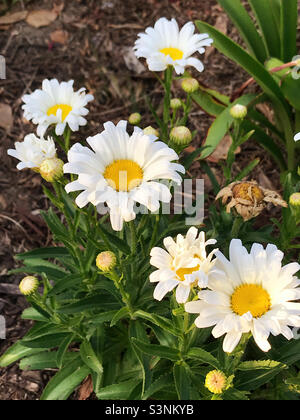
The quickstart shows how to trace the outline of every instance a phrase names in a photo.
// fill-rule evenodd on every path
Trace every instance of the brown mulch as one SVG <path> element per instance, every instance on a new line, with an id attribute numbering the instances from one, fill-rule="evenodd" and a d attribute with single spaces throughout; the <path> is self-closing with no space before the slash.
<path id="1" fill-rule="evenodd" d="M 145 104 L 144 95 L 148 94 L 154 102 L 159 103 L 162 93 L 152 74 L 145 70 L 140 72 L 141 67 L 130 57 L 129 53 L 138 33 L 162 16 L 175 17 L 182 26 L 187 20 L 200 19 L 217 26 L 235 40 L 240 40 L 233 27 L 215 0 L 169 0 L 107 0 L 99 1 L 95 0 L 45 1 L 19 1 L 9 13 L 20 11 L 25 7 L 28 11 L 57 8 L 59 14 L 56 20 L 47 26 L 36 28 L 23 21 L 8 25 L 0 25 L 0 54 L 5 56 L 7 68 L 6 80 L 0 80 L 0 103 L 10 106 L 14 122 L 7 128 L 0 127 L 0 313 L 5 316 L 7 323 L 7 339 L 0 342 L 0 354 L 14 342 L 24 336 L 31 323 L 20 319 L 20 314 L 26 306 L 25 299 L 13 292 L 18 288 L 8 291 L 2 285 L 8 284 L 17 286 L 22 275 L 9 275 L 9 271 L 17 266 L 14 255 L 37 247 L 43 247 L 51 244 L 51 236 L 39 213 L 49 205 L 42 192 L 40 176 L 28 171 L 17 171 L 15 159 L 8 157 L 6 151 L 17 141 L 22 141 L 24 135 L 34 130 L 33 126 L 23 119 L 21 109 L 21 96 L 40 87 L 43 79 L 56 77 L 60 81 L 74 79 L 76 89 L 85 86 L 96 98 L 89 106 L 88 125 L 72 137 L 84 139 L 102 129 L 103 122 L 110 120 L 116 122 L 120 119 L 126 119 L 131 112 L 138 111 L 142 113 L 144 126 L 154 124 Z M 27 400 L 38 399 L 52 372 L 21 372 L 16 364 L 6 369 L 0 369 L 0 400 Z M 248 79 L 246 74 L 212 48 L 204 57 L 205 73 L 195 75 L 203 84 L 230 95 Z M 262 161 L 263 172 L 256 171 L 256 175 L 270 179 L 278 187 L 278 177 L 270 160 L 260 148 L 251 143 L 238 158 L 236 170 L 248 164 L 249 160 L 259 156 Z M 191 118 L 191 128 L 199 131 L 193 145 L 199 147 L 205 138 L 206 132 L 212 120 L 202 110 L 194 108 Z M 201 177 L 201 168 L 199 162 L 193 166 L 193 174 Z M 215 164 L 216 174 L 221 178 L 221 173 Z M 180 90 L 175 89 L 174 96 L 181 95 Z"/>

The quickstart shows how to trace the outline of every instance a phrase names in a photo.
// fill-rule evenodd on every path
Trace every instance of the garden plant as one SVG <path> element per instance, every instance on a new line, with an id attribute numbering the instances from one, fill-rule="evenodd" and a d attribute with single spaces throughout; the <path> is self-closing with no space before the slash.
<path id="1" fill-rule="evenodd" d="M 83 143 L 75 135 L 88 121 L 88 106 L 94 97 L 83 88 L 76 90 L 77 81 L 44 80 L 41 88 L 22 97 L 24 117 L 33 124 L 35 130 L 7 152 L 19 161 L 17 169 L 35 171 L 44 179 L 43 190 L 52 205 L 42 215 L 53 235 L 53 246 L 28 251 L 15 257 L 24 264 L 13 273 L 27 273 L 20 284 L 20 290 L 27 298 L 30 305 L 23 313 L 22 318 L 36 321 L 29 332 L 0 357 L 0 366 L 7 366 L 18 361 L 20 368 L 32 370 L 55 369 L 55 374 L 44 389 L 41 400 L 66 400 L 87 377 L 91 378 L 95 395 L 101 400 L 252 400 L 259 399 L 298 400 L 300 390 L 300 290 L 299 286 L 300 180 L 299 158 L 300 134 L 300 59 L 296 49 L 298 12 L 296 0 L 249 0 L 248 9 L 238 0 L 217 0 L 241 33 L 246 49 L 205 22 L 189 22 L 180 28 L 175 19 L 161 18 L 137 36 L 133 52 L 155 75 L 164 92 L 161 109 L 147 101 L 153 120 L 152 126 L 143 127 L 140 113 L 131 114 L 127 122 L 121 114 L 117 124 L 108 121 Z M 190 72 L 206 72 L 200 56 L 212 45 L 249 73 L 249 80 L 230 97 L 200 83 Z M 259 158 L 251 161 L 236 174 L 232 170 L 238 148 L 250 140 L 258 143 L 270 156 L 280 175 L 282 193 L 263 187 L 252 176 L 253 169 L 260 164 Z M 189 147 L 196 133 L 189 129 L 189 116 L 194 107 L 200 107 L 214 119 L 203 144 L 192 151 Z M 207 160 L 227 134 L 232 140 L 226 161 L 222 167 L 224 182 L 221 186 Z M 202 180 L 192 179 L 190 168 L 197 159 L 213 185 L 215 201 L 207 206 L 207 195 Z M 270 213 L 270 206 L 278 206 L 276 215 L 258 229 L 256 223 L 263 213 Z M 184 99 L 171 97 L 173 83 L 181 85 Z M 261 111 L 260 104 L 266 104 L 272 112 L 272 120 Z M 249 93 L 249 87 L 255 87 L 255 93 Z"/>

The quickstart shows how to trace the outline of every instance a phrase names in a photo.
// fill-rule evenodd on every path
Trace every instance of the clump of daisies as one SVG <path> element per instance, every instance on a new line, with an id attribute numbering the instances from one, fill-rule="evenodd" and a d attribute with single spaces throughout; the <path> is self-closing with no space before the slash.
<path id="1" fill-rule="evenodd" d="M 116 126 L 111 122 L 104 123 L 104 130 L 95 136 L 87 138 L 87 142 L 92 149 L 77 143 L 70 148 L 68 155 L 68 162 L 64 167 L 64 173 L 78 174 L 78 179 L 70 183 L 65 187 L 67 192 L 84 190 L 76 197 L 76 204 L 81 208 L 90 203 L 97 207 L 100 214 L 103 209 L 103 204 L 106 203 L 109 209 L 112 228 L 117 231 L 122 230 L 124 221 L 128 222 L 136 218 L 135 203 L 140 203 L 152 212 L 156 212 L 160 206 L 160 202 L 169 203 L 171 199 L 170 189 L 161 180 L 173 181 L 180 185 L 182 181 L 180 174 L 186 172 L 182 165 L 172 162 L 178 160 L 178 156 L 175 151 L 152 135 L 147 135 L 140 129 L 136 127 L 132 135 L 127 134 L 127 121 L 120 121 Z"/>
<path id="2" fill-rule="evenodd" d="M 300 280 L 294 275 L 300 270 L 300 265 L 295 262 L 282 266 L 283 253 L 270 243 L 265 250 L 261 244 L 254 243 L 249 254 L 239 239 L 233 239 L 230 244 L 229 261 L 220 251 L 216 251 L 216 262 L 209 276 L 208 290 L 199 291 L 199 300 L 186 303 L 185 308 L 187 312 L 199 314 L 195 321 L 195 325 L 199 328 L 214 327 L 211 334 L 216 338 L 226 335 L 223 342 L 223 351 L 231 353 L 240 341 L 243 334 L 251 332 L 256 343 L 262 351 L 267 352 L 271 349 L 268 339 L 271 334 L 275 336 L 281 334 L 289 340 L 293 338 L 293 331 L 288 327 L 300 327 L 300 303 L 296 301 L 300 299 Z"/>
<path id="3" fill-rule="evenodd" d="M 165 238 L 163 242 L 167 251 L 162 248 L 155 247 L 151 250 L 151 254 L 150 264 L 157 268 L 150 276 L 150 282 L 157 282 L 154 292 L 154 298 L 161 301 L 167 293 L 176 288 L 176 299 L 178 303 L 184 303 L 188 300 L 191 290 L 195 287 L 207 287 L 210 273 L 213 269 L 215 262 L 213 257 L 217 250 L 216 248 L 207 256 L 206 246 L 215 244 L 216 240 L 212 239 L 205 241 L 205 232 L 201 231 L 198 236 L 198 229 L 192 226 L 188 231 L 185 237 L 179 234 L 175 241 L 170 237 Z"/>
<path id="4" fill-rule="evenodd" d="M 87 104 L 94 99 L 93 95 L 85 93 L 85 87 L 75 92 L 73 86 L 74 80 L 59 83 L 56 78 L 49 80 L 45 79 L 42 84 L 42 89 L 35 90 L 32 94 L 23 96 L 24 105 L 21 107 L 24 111 L 24 117 L 28 120 L 32 120 L 33 123 L 38 125 L 37 132 L 38 136 L 43 136 L 50 125 L 55 125 L 55 132 L 58 136 L 63 134 L 67 126 L 73 131 L 78 131 L 80 126 L 84 126 L 87 122 L 84 117 L 88 114 Z"/>
<path id="5" fill-rule="evenodd" d="M 144 33 L 140 33 L 134 47 L 135 53 L 138 58 L 145 58 L 150 71 L 160 72 L 166 70 L 168 66 L 173 66 L 177 74 L 183 74 L 187 66 L 193 66 L 201 73 L 204 69 L 203 63 L 197 58 L 192 56 L 196 53 L 204 54 L 205 47 L 209 47 L 214 41 L 206 34 L 195 34 L 195 25 L 191 22 L 186 23 L 180 30 L 175 19 L 169 20 L 163 17 L 158 20 L 153 27 L 148 27 Z"/>

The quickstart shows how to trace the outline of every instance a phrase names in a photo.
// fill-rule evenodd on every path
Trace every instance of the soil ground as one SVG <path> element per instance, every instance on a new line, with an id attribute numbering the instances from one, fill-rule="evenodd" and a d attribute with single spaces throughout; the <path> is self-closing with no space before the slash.
<path id="1" fill-rule="evenodd" d="M 27 302 L 18 292 L 18 284 L 22 275 L 9 275 L 9 270 L 18 267 L 13 255 L 38 247 L 43 247 L 51 244 L 51 236 L 39 213 L 49 205 L 42 192 L 40 176 L 30 171 L 17 171 L 15 160 L 7 156 L 7 149 L 13 146 L 15 141 L 22 141 L 25 134 L 35 131 L 32 124 L 23 119 L 21 108 L 21 96 L 40 87 L 44 78 L 56 78 L 60 81 L 74 79 L 76 89 L 85 86 L 96 98 L 89 106 L 88 125 L 73 137 L 85 138 L 101 130 L 103 122 L 110 120 L 116 122 L 121 119 L 126 119 L 131 112 L 138 111 L 143 115 L 143 126 L 154 125 L 144 101 L 145 93 L 158 103 L 162 93 L 153 75 L 132 58 L 131 50 L 138 33 L 154 23 L 160 16 L 175 17 L 181 26 L 188 20 L 200 19 L 216 26 L 236 41 L 241 42 L 235 30 L 215 0 L 146 0 L 142 1 L 130 0 L 72 0 L 61 2 L 47 1 L 18 1 L 8 13 L 44 9 L 57 11 L 58 17 L 48 25 L 36 28 L 23 21 L 0 26 L 0 54 L 5 56 L 7 69 L 6 80 L 0 80 L 0 103 L 6 105 L 7 117 L 0 127 L 0 314 L 4 315 L 7 323 L 7 340 L 0 340 L 0 354 L 15 341 L 23 337 L 31 323 L 20 319 L 20 315 Z M 6 369 L 0 369 L 0 400 L 27 400 L 38 399 L 52 372 L 21 372 L 16 364 Z M 203 57 L 205 71 L 197 77 L 201 83 L 230 95 L 248 79 L 247 75 L 213 48 Z M 279 187 L 278 176 L 272 162 L 258 146 L 250 142 L 237 157 L 236 170 L 243 167 L 257 156 L 261 159 L 260 169 L 256 170 L 255 177 L 269 187 Z M 196 106 L 190 120 L 191 128 L 199 131 L 193 143 L 198 147 L 202 144 L 212 119 Z M 192 167 L 193 175 L 201 177 L 201 168 L 199 162 Z M 218 164 L 213 164 L 214 170 L 222 180 Z M 174 96 L 181 96 L 180 89 L 175 87 Z M 12 121 L 8 122 L 11 111 Z M 78 399 L 77 393 L 71 398 Z"/>

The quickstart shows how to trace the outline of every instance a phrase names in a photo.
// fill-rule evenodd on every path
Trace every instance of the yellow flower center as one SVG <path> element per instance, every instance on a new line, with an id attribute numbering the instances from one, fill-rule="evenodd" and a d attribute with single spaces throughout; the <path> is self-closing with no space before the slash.
<path id="1" fill-rule="evenodd" d="M 118 191 L 129 191 L 137 187 L 141 184 L 143 177 L 143 171 L 141 167 L 135 162 L 131 160 L 124 159 L 120 159 L 115 161 L 106 167 L 103 175 L 106 180 L 111 187 Z"/>
<path id="2" fill-rule="evenodd" d="M 237 287 L 231 297 L 231 308 L 237 315 L 241 316 L 250 311 L 254 318 L 258 318 L 260 317 L 270 310 L 271 305 L 271 301 L 269 293 L 265 289 L 259 285 L 253 284 L 244 284 L 244 285 Z"/>
<path id="3" fill-rule="evenodd" d="M 183 53 L 180 49 L 169 47 L 171 48 L 164 48 L 159 51 L 166 56 L 170 55 L 169 56 L 174 60 L 179 60 L 183 58 Z"/>
<path id="4" fill-rule="evenodd" d="M 53 115 L 55 115 L 55 117 L 58 110 L 59 109 L 63 110 L 62 111 L 62 121 L 64 121 L 68 115 L 72 110 L 72 108 L 70 105 L 64 104 L 58 104 L 53 106 L 48 109 L 47 114 L 48 116 Z"/>
<path id="5" fill-rule="evenodd" d="M 188 275 L 193 273 L 194 272 L 199 270 L 200 266 L 198 264 L 196 267 L 188 268 L 181 268 L 176 271 L 177 276 L 179 277 L 181 281 L 184 281 L 185 279 L 185 275 Z"/>
<path id="6" fill-rule="evenodd" d="M 233 189 L 233 193 L 235 198 L 239 198 L 250 201 L 254 201 L 254 199 L 258 202 L 262 201 L 264 197 L 263 193 L 259 187 L 246 182 L 236 185 Z"/>

